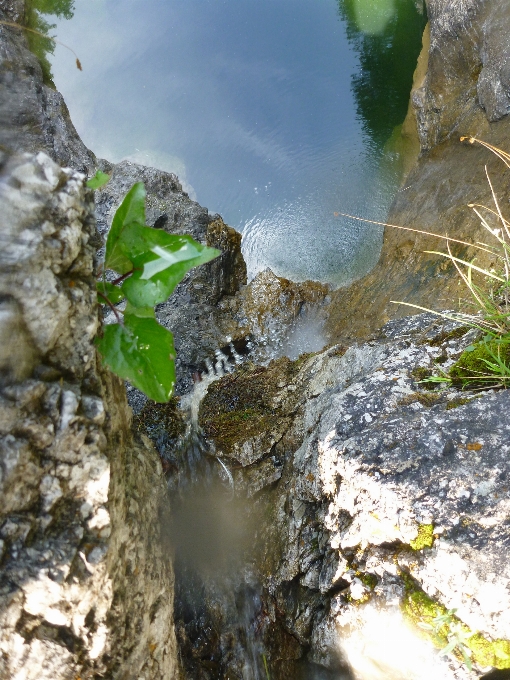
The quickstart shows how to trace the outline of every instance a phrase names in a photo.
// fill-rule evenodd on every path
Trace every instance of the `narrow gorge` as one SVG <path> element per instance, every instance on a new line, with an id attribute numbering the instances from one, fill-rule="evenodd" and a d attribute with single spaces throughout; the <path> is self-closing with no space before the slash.
<path id="1" fill-rule="evenodd" d="M 456 308 L 464 293 L 453 265 L 428 252 L 442 248 L 432 236 L 386 228 L 379 262 L 368 274 L 339 289 L 317 281 L 292 282 L 264 269 L 248 280 L 240 233 L 189 197 L 177 175 L 126 160 L 116 163 L 97 158 L 80 140 L 61 94 L 48 81 L 21 28 L 32 6 L 27 0 L 0 0 L 0 197 L 2 220 L 0 266 L 0 679 L 37 680 L 465 680 L 510 678 L 510 431 L 508 390 L 429 386 L 423 379 L 451 368 L 479 336 L 468 326 L 391 302 L 397 300 L 440 311 Z M 476 254 L 473 244 L 487 238 L 469 204 L 491 205 L 485 165 L 504 214 L 508 213 L 510 171 L 484 147 L 458 141 L 465 134 L 510 151 L 510 7 L 505 0 L 426 0 L 427 23 L 400 142 L 407 172 L 390 210 L 388 222 L 465 241 L 458 255 L 469 262 Z M 142 180 L 147 192 L 147 224 L 219 249 L 222 256 L 191 271 L 155 314 L 176 338 L 177 397 L 158 405 L 102 367 L 94 342 L 104 316 L 97 303 L 95 286 L 100 256 L 115 211 L 132 184 Z M 110 175 L 110 182 L 94 193 L 85 183 L 98 169 Z M 491 267 L 489 256 L 476 261 Z"/>

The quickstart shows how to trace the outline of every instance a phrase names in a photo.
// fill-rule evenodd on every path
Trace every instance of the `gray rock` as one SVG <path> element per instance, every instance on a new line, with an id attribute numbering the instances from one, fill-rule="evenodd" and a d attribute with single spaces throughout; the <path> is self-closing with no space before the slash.
<path id="1" fill-rule="evenodd" d="M 507 558 L 510 540 L 510 426 L 502 415 L 508 411 L 509 391 L 459 392 L 452 388 L 427 391 L 418 382 L 425 370 L 435 370 L 438 357 L 445 371 L 473 339 L 472 331 L 462 334 L 454 324 L 439 322 L 431 315 L 421 315 L 389 323 L 380 334 L 380 339 L 342 351 L 334 347 L 298 362 L 298 372 L 274 394 L 274 367 L 267 370 L 267 392 L 278 405 L 285 428 L 277 444 L 267 441 L 258 458 L 269 462 L 276 453 L 284 465 L 279 481 L 270 478 L 252 502 L 273 507 L 269 522 L 258 527 L 261 554 L 255 560 L 269 602 L 275 600 L 286 613 L 284 628 L 310 647 L 309 659 L 334 671 L 342 659 L 349 664 L 356 679 L 397 678 L 475 678 L 459 660 L 440 658 L 430 643 L 420 637 L 420 628 L 408 626 L 404 613 L 411 589 L 446 609 L 456 609 L 456 617 L 487 640 L 510 640 L 510 572 Z M 228 380 L 225 407 L 235 402 L 235 386 L 243 395 L 242 375 Z M 473 657 L 479 672 L 499 662 L 495 655 Z M 250 479 L 252 467 L 247 460 L 235 479 Z M 240 430 L 235 446 L 242 449 L 243 434 Z M 214 417 L 221 418 L 221 400 Z M 215 394 L 221 394 L 221 382 L 215 386 Z"/>
<path id="2" fill-rule="evenodd" d="M 10 158 L 0 169 L 0 202 L 4 223 L 0 265 L 0 297 L 6 326 L 2 326 L 0 393 L 0 630 L 0 678 L 26 677 L 56 680 L 73 677 L 174 678 L 177 663 L 173 627 L 173 571 L 160 532 L 159 515 L 166 497 L 160 459 L 147 441 L 131 439 L 129 411 L 122 382 L 100 370 L 93 343 L 99 325 L 95 289 L 93 237 L 95 233 L 92 192 L 84 187 L 84 176 L 70 169 L 64 170 L 43 153 Z"/>
<path id="3" fill-rule="evenodd" d="M 0 40 L 2 47 L 0 54 L 0 145 L 3 153 L 43 151 L 62 166 L 74 168 L 82 172 L 93 174 L 99 165 L 93 153 L 87 149 L 79 137 L 72 123 L 62 95 L 54 89 L 44 84 L 41 67 L 36 57 L 29 51 L 26 38 L 22 30 L 10 26 L 0 25 Z M 21 0 L 0 0 L 0 20 L 23 24 L 25 12 L 25 3 Z"/>
<path id="4" fill-rule="evenodd" d="M 205 370 L 205 360 L 214 358 L 216 350 L 228 344 L 227 336 L 236 336 L 239 326 L 223 308 L 228 308 L 228 300 L 246 281 L 246 266 L 240 250 L 241 235 L 225 224 L 218 215 L 210 215 L 207 210 L 189 198 L 174 174 L 124 161 L 110 168 L 111 178 L 108 184 L 96 193 L 96 213 L 99 232 L 105 238 L 116 210 L 131 187 L 137 182 L 144 181 L 147 193 L 146 219 L 149 226 L 155 226 L 173 234 L 189 234 L 200 243 L 220 249 L 222 253 L 219 258 L 190 272 L 167 301 L 157 307 L 157 319 L 174 334 L 177 358 L 176 363 L 179 394 L 188 391 L 193 384 L 193 374 Z M 133 401 L 143 404 L 143 399 L 131 392 Z M 223 307 L 218 306 L 221 300 Z"/>

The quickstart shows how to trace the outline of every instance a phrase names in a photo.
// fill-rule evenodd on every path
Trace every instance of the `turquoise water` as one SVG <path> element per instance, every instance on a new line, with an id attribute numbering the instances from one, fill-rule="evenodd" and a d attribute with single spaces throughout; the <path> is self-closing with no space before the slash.
<path id="1" fill-rule="evenodd" d="M 398 183 L 397 162 L 385 145 L 395 127 L 403 122 L 425 19 L 414 0 L 76 0 L 72 20 L 56 19 L 56 36 L 76 50 L 84 68 L 78 73 L 69 52 L 57 45 L 51 61 L 55 84 L 63 94 L 76 127 L 86 144 L 99 156 L 115 162 L 125 158 L 178 173 L 190 195 L 243 233 L 243 249 L 251 276 L 268 266 L 278 274 L 297 280 L 312 279 L 342 285 L 366 273 L 376 263 L 381 243 L 381 230 L 334 214 L 342 212 L 383 220 Z"/>

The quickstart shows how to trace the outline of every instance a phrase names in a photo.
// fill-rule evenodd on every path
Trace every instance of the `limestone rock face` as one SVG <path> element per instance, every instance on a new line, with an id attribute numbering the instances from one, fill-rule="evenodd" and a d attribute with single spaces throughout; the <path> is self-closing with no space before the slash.
<path id="1" fill-rule="evenodd" d="M 414 131 L 421 155 L 405 179 L 393 202 L 387 221 L 392 224 L 446 235 L 469 242 L 485 241 L 485 234 L 476 215 L 467 206 L 473 202 L 495 208 L 485 172 L 486 164 L 499 201 L 505 207 L 508 196 L 508 169 L 488 151 L 459 141 L 460 136 L 475 136 L 510 152 L 510 133 L 508 67 L 510 56 L 510 4 L 505 0 L 451 2 L 447 0 L 427 0 L 429 20 L 411 97 L 410 111 L 403 128 Z M 444 250 L 444 241 L 424 235 L 386 228 L 380 260 L 372 272 L 351 286 L 334 292 L 326 329 L 330 341 L 343 341 L 368 337 L 389 319 L 410 314 L 409 308 L 395 306 L 390 300 L 404 301 L 438 310 L 452 307 L 452 300 L 468 297 L 459 286 L 456 270 L 442 259 L 423 251 Z M 476 255 L 480 264 L 491 264 L 469 247 L 459 247 L 457 251 L 462 258 L 470 260 Z"/>
<path id="2" fill-rule="evenodd" d="M 0 259 L 0 285 L 2 342 L 0 361 L 0 553 L 0 678 L 83 678 L 173 678 L 176 664 L 172 619 L 173 605 L 173 572 L 160 537 L 158 517 L 165 493 L 160 461 L 148 442 L 132 440 L 124 389 L 120 381 L 98 369 L 93 341 L 99 324 L 95 291 L 93 236 L 95 232 L 92 193 L 84 187 L 84 176 L 72 170 L 63 170 L 43 153 L 13 157 L 1 167 L 0 190 L 3 223 Z"/>
<path id="3" fill-rule="evenodd" d="M 375 341 L 345 349 L 334 347 L 292 363 L 273 362 L 262 375 L 259 369 L 245 369 L 212 385 L 202 405 L 201 420 L 227 463 L 233 465 L 237 494 L 252 496 L 252 512 L 265 508 L 256 533 L 261 547 L 251 565 L 261 582 L 267 624 L 294 636 L 301 644 L 301 655 L 322 667 L 357 680 L 445 678 L 474 678 L 493 667 L 510 668 L 510 571 L 508 566 L 510 494 L 510 427 L 505 417 L 510 399 L 508 390 L 479 393 L 451 389 L 428 391 L 418 382 L 439 364 L 446 370 L 472 340 L 472 334 L 438 322 L 431 314 L 388 323 Z M 449 622 L 455 628 L 459 619 L 473 634 L 473 673 L 457 658 L 441 658 L 418 624 L 454 608 L 456 619 Z M 273 439 L 257 436 L 257 428 L 272 411 L 281 426 Z M 224 429 L 215 436 L 215 423 L 239 423 L 226 442 Z M 272 658 L 274 678 L 284 660 L 276 655 Z M 257 449 L 257 457 L 246 458 L 246 448 Z"/>
<path id="4" fill-rule="evenodd" d="M 424 82 L 412 93 L 412 101 L 416 114 L 422 149 L 429 150 L 449 137 L 462 126 L 469 125 L 478 115 L 479 106 L 483 109 L 489 122 L 493 122 L 500 119 L 510 112 L 510 46 L 507 38 L 510 19 L 510 9 L 505 1 L 485 2 L 470 0 L 460 3 L 453 3 L 446 0 L 428 0 L 427 5 L 430 27 L 430 43 L 428 51 L 428 70 Z"/>

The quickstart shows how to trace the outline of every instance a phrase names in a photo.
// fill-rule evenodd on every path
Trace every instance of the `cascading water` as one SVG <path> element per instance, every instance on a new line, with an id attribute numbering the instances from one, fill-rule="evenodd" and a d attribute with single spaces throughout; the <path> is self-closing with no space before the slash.
<path id="1" fill-rule="evenodd" d="M 176 590 L 176 628 L 183 656 L 183 665 L 187 678 L 231 677 L 224 674 L 227 668 L 242 680 L 268 680 L 269 674 L 260 632 L 264 624 L 261 608 L 260 586 L 249 572 L 250 535 L 253 521 L 244 499 L 235 496 L 233 476 L 227 464 L 219 458 L 201 431 L 198 421 L 200 404 L 210 385 L 239 366 L 245 359 L 231 341 L 224 350 L 217 350 L 214 361 L 206 361 L 206 370 L 195 383 L 193 391 L 181 399 L 180 407 L 186 418 L 186 429 L 177 448 L 178 465 L 168 481 L 172 506 L 172 525 L 170 529 L 170 540 L 175 552 Z M 222 631 L 214 630 L 204 606 L 205 601 L 224 610 L 228 623 Z"/>

